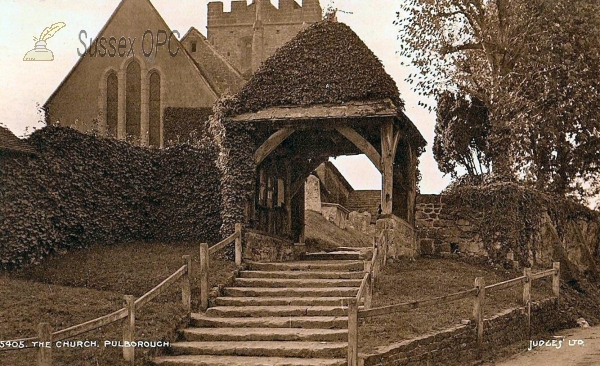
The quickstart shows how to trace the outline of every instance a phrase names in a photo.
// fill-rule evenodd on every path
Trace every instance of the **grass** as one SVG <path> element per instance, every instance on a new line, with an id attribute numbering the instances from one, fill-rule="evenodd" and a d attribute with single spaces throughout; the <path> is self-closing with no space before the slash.
<path id="1" fill-rule="evenodd" d="M 117 246 L 100 246 L 50 257 L 40 265 L 0 274 L 0 339 L 4 340 L 36 336 L 36 330 L 39 322 L 49 322 L 55 331 L 93 319 L 123 307 L 123 294 L 138 297 L 150 290 L 183 265 L 182 255 L 192 255 L 192 307 L 197 308 L 199 296 L 199 245 L 190 243 L 172 244 L 157 244 L 131 243 Z M 177 336 L 175 331 L 185 320 L 185 313 L 181 303 L 180 287 L 178 283 L 136 313 L 136 340 L 160 341 L 174 341 Z M 108 365 L 124 366 L 120 348 L 111 347 L 53 349 L 54 364 L 87 366 Z M 77 337 L 72 340 L 95 340 L 101 343 L 105 340 L 120 340 L 122 336 L 122 321 Z M 212 287 L 223 283 L 236 267 L 232 262 L 211 257 L 211 270 L 209 278 Z M 0 352 L 0 364 L 17 366 L 34 364 L 36 357 L 36 350 L 29 350 Z M 137 364 L 142 365 L 154 353 L 162 349 L 136 349 Z"/>
<path id="2" fill-rule="evenodd" d="M 382 272 L 373 295 L 373 306 L 376 307 L 442 296 L 473 288 L 475 277 L 484 277 L 487 285 L 522 276 L 521 272 L 511 270 L 497 269 L 484 265 L 472 264 L 451 259 L 418 258 L 416 261 L 404 260 L 389 262 Z M 385 346 L 456 325 L 461 323 L 461 319 L 471 319 L 473 299 L 465 299 L 438 306 L 430 306 L 384 316 L 375 317 L 362 322 L 359 327 L 360 352 L 370 353 L 380 346 Z M 522 285 L 492 293 L 486 295 L 485 316 L 490 316 L 507 309 L 520 306 L 522 297 Z M 552 296 L 551 283 L 547 281 L 536 280 L 532 290 L 532 297 L 534 301 Z"/>
<path id="3" fill-rule="evenodd" d="M 372 247 L 372 240 L 370 236 L 352 228 L 341 229 L 328 221 L 320 214 L 313 211 L 307 210 L 305 216 L 306 223 L 305 234 L 305 240 L 308 252 L 329 251 L 341 246 L 352 247 Z"/>

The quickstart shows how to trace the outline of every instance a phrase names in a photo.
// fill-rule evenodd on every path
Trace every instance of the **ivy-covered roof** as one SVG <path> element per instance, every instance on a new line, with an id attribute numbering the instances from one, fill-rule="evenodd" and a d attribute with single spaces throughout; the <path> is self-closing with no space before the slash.
<path id="1" fill-rule="evenodd" d="M 389 99 L 401 110 L 405 107 L 400 97 L 395 81 L 386 72 L 382 63 L 350 27 L 342 23 L 325 20 L 312 25 L 297 34 L 297 36 L 280 48 L 262 64 L 249 81 L 228 103 L 227 114 L 232 115 L 258 111 L 269 107 L 280 106 L 301 106 L 321 104 L 340 104 L 351 101 L 363 101 Z"/>

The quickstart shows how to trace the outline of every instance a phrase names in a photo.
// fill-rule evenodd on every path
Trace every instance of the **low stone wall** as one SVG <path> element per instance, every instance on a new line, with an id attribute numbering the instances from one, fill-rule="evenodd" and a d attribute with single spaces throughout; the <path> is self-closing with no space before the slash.
<path id="1" fill-rule="evenodd" d="M 583 215 L 572 215 L 564 224 L 557 226 L 553 221 L 547 208 L 540 206 L 541 225 L 538 232 L 534 233 L 523 247 L 521 257 L 510 248 L 502 260 L 514 266 L 525 265 L 542 268 L 549 268 L 554 261 L 560 260 L 566 273 L 578 272 L 592 278 L 597 278 L 597 264 L 600 260 L 600 222 Z M 477 222 L 483 218 L 483 213 L 470 211 L 467 216 L 463 210 L 448 203 L 448 199 L 441 195 L 422 195 L 417 198 L 415 227 L 418 233 L 417 247 L 422 255 L 438 255 L 450 253 L 476 257 L 489 258 L 489 249 L 493 251 L 507 245 L 501 240 L 497 240 L 486 249 Z"/>
<path id="2" fill-rule="evenodd" d="M 346 228 L 349 215 L 349 211 L 344 207 L 338 204 L 332 203 L 326 203 L 322 202 L 321 205 L 321 212 L 324 217 L 329 221 L 333 223 L 337 226 L 342 229 Z"/>
<path id="3" fill-rule="evenodd" d="M 382 347 L 374 354 L 360 355 L 360 364 L 367 366 L 393 366 L 464 365 L 477 359 L 477 341 L 476 328 L 472 323 L 468 325 L 460 325 L 444 330 L 422 336 L 386 347 Z M 523 350 L 529 346 L 529 333 L 527 327 L 527 312 L 524 306 L 507 310 L 484 320 L 483 353 L 493 352 L 503 347 L 519 342 L 523 342 Z M 558 315 L 555 299 L 547 299 L 531 305 L 531 336 L 547 333 L 561 326 L 561 321 Z"/>
<path id="4" fill-rule="evenodd" d="M 296 256 L 296 251 L 294 247 L 294 243 L 290 240 L 269 235 L 265 233 L 252 230 L 246 230 L 245 235 L 245 240 L 243 248 L 243 259 L 246 260 L 261 262 L 281 262 L 294 260 Z"/>
<path id="5" fill-rule="evenodd" d="M 387 236 L 388 244 L 388 257 L 405 257 L 414 258 L 419 252 L 417 245 L 417 242 L 414 230 L 408 223 L 394 215 L 383 215 L 377 220 L 376 227 L 376 235 L 379 236 L 381 232 L 385 231 Z"/>
<path id="6" fill-rule="evenodd" d="M 477 231 L 477 228 L 468 221 L 464 219 L 455 219 L 451 216 L 449 208 L 444 201 L 444 197 L 439 195 L 421 195 L 417 198 L 416 213 L 416 227 L 419 233 L 419 246 L 422 254 L 429 255 L 435 255 L 443 253 L 461 253 L 475 255 L 486 255 L 483 243 Z"/>

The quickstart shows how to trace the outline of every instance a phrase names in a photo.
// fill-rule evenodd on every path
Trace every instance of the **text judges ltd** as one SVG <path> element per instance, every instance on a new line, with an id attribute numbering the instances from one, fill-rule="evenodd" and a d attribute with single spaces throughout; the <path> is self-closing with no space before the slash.
<path id="1" fill-rule="evenodd" d="M 122 36 L 118 38 L 114 36 L 107 37 L 103 36 L 95 39 L 89 37 L 89 47 L 86 43 L 87 33 L 84 29 L 79 32 L 79 39 L 84 47 L 83 53 L 78 47 L 77 51 L 79 56 L 83 57 L 87 56 L 92 57 L 130 57 L 135 56 L 135 51 L 134 46 L 138 37 L 133 38 Z M 145 57 L 150 57 L 157 54 L 160 47 L 166 47 L 171 57 L 175 57 L 179 53 L 180 49 L 177 39 L 173 40 L 175 35 L 180 36 L 180 33 L 176 30 L 169 32 L 165 30 L 157 30 L 156 33 L 151 30 L 146 30 L 141 39 L 141 48 L 142 52 Z"/>

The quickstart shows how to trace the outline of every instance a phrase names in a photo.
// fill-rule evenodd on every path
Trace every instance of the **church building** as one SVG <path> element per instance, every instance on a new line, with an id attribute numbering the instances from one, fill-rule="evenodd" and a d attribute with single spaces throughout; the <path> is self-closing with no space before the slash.
<path id="1" fill-rule="evenodd" d="M 321 20 L 322 11 L 318 0 L 305 0 L 302 7 L 293 0 L 280 0 L 277 8 L 267 0 L 254 0 L 250 5 L 243 1 L 232 1 L 230 12 L 223 12 L 223 2 L 209 2 L 208 8 L 207 38 L 193 26 L 182 36 L 169 27 L 149 0 L 122 0 L 97 36 L 80 33 L 80 59 L 44 105 L 47 123 L 73 127 L 81 131 L 96 130 L 101 133 L 144 146 L 164 147 L 168 137 L 173 135 L 169 129 L 178 130 L 177 123 L 190 124 L 182 116 L 208 116 L 214 102 L 223 94 L 237 92 L 261 63 L 307 25 Z"/>

